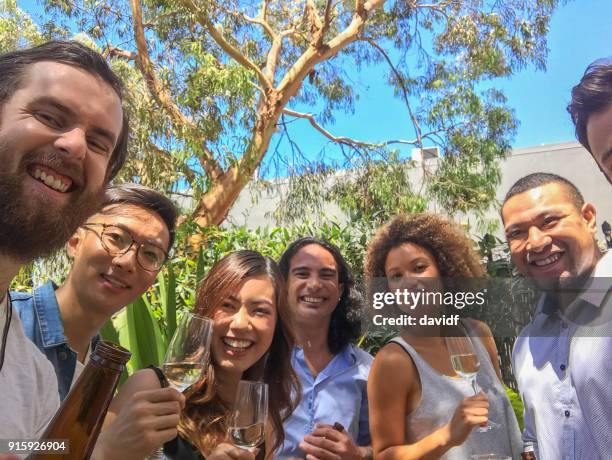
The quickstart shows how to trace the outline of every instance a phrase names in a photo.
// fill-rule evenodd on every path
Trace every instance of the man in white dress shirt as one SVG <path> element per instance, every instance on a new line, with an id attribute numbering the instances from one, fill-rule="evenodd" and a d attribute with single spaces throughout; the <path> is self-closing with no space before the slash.
<path id="1" fill-rule="evenodd" d="M 612 302 L 610 289 L 612 274 L 612 254 L 602 255 L 596 243 L 596 211 L 593 205 L 585 201 L 575 186 L 564 178 L 548 173 L 535 173 L 518 180 L 507 194 L 502 209 L 502 216 L 513 262 L 521 273 L 532 280 L 543 293 L 537 306 L 533 320 L 524 328 L 516 342 L 513 353 L 513 367 L 525 408 L 525 428 L 523 436 L 526 451 L 534 451 L 537 459 L 578 459 L 585 460 L 610 458 L 612 442 L 612 358 Z"/>

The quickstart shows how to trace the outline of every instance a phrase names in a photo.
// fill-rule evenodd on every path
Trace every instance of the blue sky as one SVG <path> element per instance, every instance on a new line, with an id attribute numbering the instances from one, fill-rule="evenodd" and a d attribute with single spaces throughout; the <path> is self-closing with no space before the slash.
<path id="1" fill-rule="evenodd" d="M 531 66 L 508 78 L 494 80 L 493 85 L 504 90 L 508 99 L 508 105 L 514 109 L 519 125 L 516 136 L 512 143 L 513 147 L 524 147 L 575 140 L 573 126 L 566 111 L 571 89 L 580 79 L 588 64 L 599 58 L 612 55 L 612 0 L 574 0 L 556 10 L 551 21 L 548 42 L 549 53 L 546 71 L 539 71 Z M 370 141 L 380 141 L 384 139 L 413 138 L 407 128 L 407 117 L 404 105 L 397 99 L 393 99 L 389 89 L 382 82 L 382 72 L 377 85 L 375 76 L 376 70 L 368 70 L 363 76 L 355 75 L 355 79 L 363 85 L 354 115 L 337 117 L 335 124 L 326 126 L 334 135 L 344 135 Z M 295 122 L 301 145 L 307 144 L 311 149 L 320 149 L 327 141 L 311 129 L 306 120 Z"/>
<path id="2" fill-rule="evenodd" d="M 550 50 L 546 72 L 540 72 L 528 69 L 499 84 L 506 92 L 510 106 L 514 107 L 520 124 L 514 144 L 516 148 L 558 142 L 575 139 L 572 123 L 565 109 L 570 99 L 571 88 L 578 82 L 587 66 L 596 59 L 612 55 L 612 0 L 576 0 L 560 8 L 553 16 L 548 40 Z"/>

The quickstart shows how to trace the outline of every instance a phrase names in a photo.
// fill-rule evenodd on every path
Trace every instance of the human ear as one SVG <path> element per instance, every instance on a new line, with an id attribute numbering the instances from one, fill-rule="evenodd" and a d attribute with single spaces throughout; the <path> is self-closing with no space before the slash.
<path id="1" fill-rule="evenodd" d="M 592 203 L 588 202 L 583 205 L 581 212 L 581 216 L 585 221 L 588 228 L 591 233 L 595 234 L 597 230 L 596 221 L 596 211 L 595 207 Z"/>
<path id="2" fill-rule="evenodd" d="M 84 231 L 82 228 L 78 228 L 76 232 L 71 236 L 66 244 L 67 253 L 70 258 L 74 259 L 79 246 L 83 240 L 84 236 Z"/>

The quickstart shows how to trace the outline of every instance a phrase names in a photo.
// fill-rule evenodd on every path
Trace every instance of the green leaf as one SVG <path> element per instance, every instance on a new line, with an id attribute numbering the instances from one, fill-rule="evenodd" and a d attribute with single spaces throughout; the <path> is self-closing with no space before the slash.
<path id="1" fill-rule="evenodd" d="M 116 330 L 112 319 L 108 320 L 99 332 L 101 339 L 105 341 L 109 341 L 115 343 L 125 346 L 126 345 L 121 343 L 118 331 Z M 127 365 L 121 374 L 118 386 L 120 388 L 128 377 L 128 369 Z"/>
<path id="2" fill-rule="evenodd" d="M 149 365 L 161 366 L 165 351 L 165 342 L 158 325 L 149 308 L 146 299 L 142 296 L 134 302 L 126 307 L 126 315 L 128 338 L 132 355 L 132 372 L 143 368 Z"/>
<path id="3" fill-rule="evenodd" d="M 113 324 L 112 320 L 108 320 L 103 326 L 99 333 L 102 340 L 109 341 L 120 345 L 119 337 L 118 333 Z"/>
<path id="4" fill-rule="evenodd" d="M 198 257 L 196 271 L 196 284 L 200 284 L 199 283 L 204 276 L 205 270 L 205 263 L 204 259 L 203 250 L 201 247 L 198 254 Z"/>
<path id="5" fill-rule="evenodd" d="M 160 281 L 160 292 L 162 292 L 163 300 L 165 304 L 165 310 L 164 310 L 166 321 L 166 343 L 169 343 L 176 329 L 177 322 L 176 315 L 176 276 L 172 265 L 168 264 L 167 268 L 168 272 L 167 286 L 164 282 L 164 291 L 162 291 L 162 284 Z"/>

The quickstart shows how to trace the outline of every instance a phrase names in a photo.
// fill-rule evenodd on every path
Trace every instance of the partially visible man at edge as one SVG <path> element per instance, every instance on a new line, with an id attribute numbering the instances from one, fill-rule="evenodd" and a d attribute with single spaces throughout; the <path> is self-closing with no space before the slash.
<path id="1" fill-rule="evenodd" d="M 58 387 L 53 367 L 23 332 L 21 321 L 11 305 L 10 296 L 4 294 L 21 266 L 60 247 L 86 218 L 98 208 L 104 187 L 117 173 L 125 161 L 127 153 L 128 123 L 122 108 L 122 83 L 98 53 L 76 42 L 53 41 L 33 48 L 20 50 L 0 55 L 0 236 L 0 327 L 2 334 L 0 353 L 0 439 L 33 439 L 41 434 L 59 406 Z"/>
<path id="2" fill-rule="evenodd" d="M 608 180 L 612 185 L 612 57 L 607 59 L 601 59 L 589 65 L 578 85 L 574 86 L 572 90 L 572 99 L 567 109 L 570 114 L 575 127 L 577 139 L 590 153 Z"/>
<path id="3" fill-rule="evenodd" d="M 513 262 L 522 275 L 530 278 L 543 293 L 539 301 L 532 321 L 524 328 L 515 344 L 513 352 L 513 367 L 525 408 L 525 426 L 523 437 L 526 451 L 534 451 L 538 459 L 578 459 L 585 460 L 609 458 L 612 441 L 612 394 L 609 387 L 612 373 L 611 303 L 612 253 L 601 254 L 596 242 L 596 211 L 593 204 L 586 202 L 580 192 L 571 182 L 554 174 L 534 173 L 517 181 L 506 195 L 502 209 L 502 219 Z"/>

